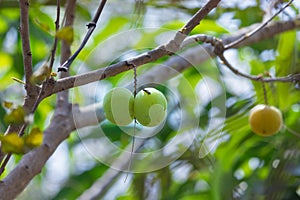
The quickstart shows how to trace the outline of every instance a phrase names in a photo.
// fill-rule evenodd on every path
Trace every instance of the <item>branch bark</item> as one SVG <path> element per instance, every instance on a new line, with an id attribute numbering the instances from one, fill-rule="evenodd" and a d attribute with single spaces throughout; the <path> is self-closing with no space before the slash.
<path id="1" fill-rule="evenodd" d="M 146 53 L 130 59 L 111 65 L 107 67 L 81 74 L 58 80 L 56 83 L 49 85 L 45 92 L 44 97 L 49 96 L 57 92 L 84 85 L 107 78 L 132 69 L 134 65 L 139 66 L 156 60 L 161 57 L 166 55 L 166 49 L 164 44 Z M 192 66 L 191 64 L 198 65 L 208 59 L 208 55 L 211 57 L 215 57 L 212 47 L 205 44 L 197 47 L 190 48 L 178 56 L 173 56 L 163 64 L 157 67 L 154 67 L 144 74 L 139 76 L 139 80 L 146 82 L 152 81 L 157 82 L 161 82 L 174 76 L 170 70 L 171 66 L 175 71 L 180 72 Z M 259 42 L 269 38 L 271 38 L 280 33 L 300 27 L 300 17 L 298 16 L 295 20 L 283 21 L 271 23 L 260 31 L 258 32 L 250 38 L 239 43 L 235 48 L 245 46 Z M 228 44 L 234 41 L 248 33 L 260 25 L 256 24 L 243 29 L 233 34 L 222 37 L 223 44 Z M 191 36 L 191 38 L 188 38 L 184 41 L 193 40 L 193 36 Z"/>
<path id="2" fill-rule="evenodd" d="M 31 84 L 30 79 L 33 73 L 32 64 L 32 55 L 30 45 L 29 21 L 29 0 L 20 0 L 20 32 L 22 40 L 22 44 L 23 60 L 25 76 L 25 83 L 26 97 L 25 101 L 24 106 L 25 111 L 29 114 L 30 110 L 26 110 L 34 105 L 36 97 L 38 94 L 38 92 L 33 84 Z"/>

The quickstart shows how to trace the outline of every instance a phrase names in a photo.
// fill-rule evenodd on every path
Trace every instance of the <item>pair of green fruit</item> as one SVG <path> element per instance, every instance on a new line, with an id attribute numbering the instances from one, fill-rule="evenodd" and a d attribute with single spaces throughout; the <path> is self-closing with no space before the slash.
<path id="1" fill-rule="evenodd" d="M 146 88 L 138 92 L 134 98 L 132 92 L 125 88 L 118 87 L 112 89 L 105 95 L 103 103 L 103 108 L 107 119 L 113 123 L 120 126 L 124 126 L 130 124 L 134 118 L 141 124 L 144 126 L 152 127 L 158 125 L 165 119 L 166 115 L 167 101 L 165 97 L 161 92 L 154 88 Z"/>

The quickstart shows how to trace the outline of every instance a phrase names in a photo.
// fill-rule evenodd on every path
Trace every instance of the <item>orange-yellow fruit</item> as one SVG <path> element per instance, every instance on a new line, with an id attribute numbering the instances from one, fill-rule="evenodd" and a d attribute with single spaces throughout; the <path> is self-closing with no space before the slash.
<path id="1" fill-rule="evenodd" d="M 275 107 L 261 104 L 259 104 L 250 110 L 249 121 L 252 131 L 257 134 L 263 136 L 269 136 L 273 135 L 278 132 L 281 128 L 282 124 L 282 115 L 280 110 Z"/>

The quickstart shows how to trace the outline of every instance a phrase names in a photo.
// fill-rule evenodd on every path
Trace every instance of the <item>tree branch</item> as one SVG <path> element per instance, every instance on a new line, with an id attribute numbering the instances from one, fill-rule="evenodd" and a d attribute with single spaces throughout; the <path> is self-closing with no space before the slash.
<path id="1" fill-rule="evenodd" d="M 50 85 L 45 92 L 45 97 L 46 97 L 58 92 L 104 79 L 132 69 L 134 65 L 139 66 L 156 60 L 166 54 L 165 44 L 146 53 L 130 59 L 111 65 L 107 67 L 81 74 L 59 80 L 55 83 Z M 172 67 L 175 71 L 180 72 L 191 66 L 191 64 L 198 65 L 211 57 L 215 57 L 212 47 L 206 44 L 188 49 L 179 56 L 173 56 L 162 65 L 153 68 L 147 71 L 146 73 L 139 76 L 139 80 L 147 83 L 147 79 L 152 80 L 161 81 L 161 79 L 168 79 L 175 75 L 170 72 L 170 67 Z M 276 22 L 270 24 L 262 29 L 250 38 L 236 45 L 235 48 L 245 46 L 259 42 L 269 38 L 271 38 L 277 34 L 300 27 L 300 16 L 293 20 Z M 222 37 L 222 40 L 225 45 L 234 41 L 241 37 L 255 28 L 260 25 L 256 24 L 243 29 L 234 34 Z M 184 41 L 183 46 L 185 46 L 194 41 L 197 36 L 190 36 Z"/>
<path id="2" fill-rule="evenodd" d="M 25 78 L 25 87 L 27 94 L 26 99 L 28 99 L 25 103 L 25 109 L 29 107 L 34 104 L 35 97 L 37 96 L 37 90 L 36 92 L 35 87 L 32 83 L 31 85 L 30 79 L 33 73 L 32 64 L 32 55 L 30 45 L 29 21 L 29 0 L 20 0 L 20 31 L 22 42 L 23 62 L 24 66 Z M 25 111 L 29 112 L 31 111 L 27 110 Z"/>
<path id="3" fill-rule="evenodd" d="M 54 39 L 53 46 L 51 50 L 50 62 L 49 67 L 51 73 L 53 66 L 55 58 L 56 51 L 57 47 L 58 39 L 56 36 Z M 59 29 L 60 13 L 60 0 L 57 0 L 57 8 L 56 17 L 55 26 L 55 30 L 57 33 Z"/>

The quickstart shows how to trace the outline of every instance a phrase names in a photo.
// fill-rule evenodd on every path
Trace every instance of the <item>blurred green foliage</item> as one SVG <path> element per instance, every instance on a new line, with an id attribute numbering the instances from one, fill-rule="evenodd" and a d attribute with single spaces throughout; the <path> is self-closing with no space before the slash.
<path id="1" fill-rule="evenodd" d="M 206 199 L 299 199 L 300 189 L 300 142 L 300 116 L 299 85 L 292 83 L 271 83 L 266 85 L 269 103 L 281 109 L 284 117 L 284 128 L 275 136 L 264 138 L 253 134 L 248 124 L 248 112 L 255 104 L 264 103 L 263 93 L 261 83 L 248 81 L 244 89 L 242 84 L 243 78 L 228 74 L 224 68 L 214 60 L 210 60 L 187 70 L 158 88 L 167 96 L 169 103 L 169 115 L 164 127 L 155 135 L 150 137 L 145 145 L 138 150 L 142 152 L 148 152 L 162 148 L 178 135 L 180 120 L 184 118 L 177 113 L 184 108 L 186 116 L 198 119 L 193 142 L 182 154 L 175 151 L 173 156 L 177 157 L 176 161 L 158 170 L 145 173 L 130 174 L 125 184 L 121 172 L 103 192 L 98 199 L 179 199 L 183 200 Z M 71 68 L 71 74 L 76 74 L 106 66 L 110 64 L 144 52 L 161 44 L 165 37 L 173 34 L 203 5 L 203 1 L 173 0 L 162 1 L 152 0 L 137 4 L 132 1 L 115 1 L 109 2 L 94 34 Z M 31 199 L 35 196 L 44 199 L 75 199 L 106 173 L 109 167 L 93 156 L 90 139 L 97 141 L 106 138 L 118 148 L 123 150 L 131 144 L 132 138 L 128 131 L 132 133 L 133 126 L 119 128 L 104 120 L 99 126 L 85 129 L 71 135 L 67 140 L 64 149 L 59 151 L 61 155 L 48 162 L 42 174 L 37 177 L 18 199 Z M 268 73 L 272 76 L 284 76 L 300 71 L 299 54 L 299 30 L 293 30 L 253 45 L 235 50 L 230 59 L 235 67 L 243 69 L 254 75 Z M 19 32 L 19 9 L 16 1 L 3 1 L 0 5 L 0 94 L 1 102 L 12 102 L 17 105 L 22 105 L 24 94 L 23 85 L 12 80 L 12 76 L 24 80 L 24 75 L 21 42 Z M 210 14 L 193 30 L 192 34 L 202 33 L 214 36 L 219 36 L 232 33 L 237 29 L 261 22 L 265 13 L 264 7 L 257 1 L 250 1 L 254 3 L 242 9 L 238 3 L 222 4 Z M 33 1 L 30 8 L 30 34 L 34 70 L 38 69 L 49 57 L 55 34 L 54 23 L 55 1 Z M 100 101 L 109 88 L 132 81 L 133 73 L 127 72 L 97 83 L 93 92 L 85 87 L 72 89 L 72 102 L 82 105 Z M 86 31 L 85 25 L 92 17 L 98 2 L 89 0 L 77 2 L 72 51 L 78 47 Z M 43 130 L 47 127 L 55 106 L 54 94 L 40 104 L 34 116 L 34 125 Z M 0 129 L 3 133 L 7 127 L 8 109 L 1 104 L 0 109 Z M 164 57 L 154 63 L 150 63 L 138 69 L 139 75 L 168 59 Z M 185 98 L 191 99 L 196 96 L 196 100 L 187 105 L 180 104 Z M 15 157 L 7 172 L 2 177 L 6 175 L 18 161 L 19 157 Z M 53 71 L 56 71 L 59 61 L 59 46 Z M 292 17 L 282 13 L 276 20 Z M 299 9 L 295 6 L 290 9 L 299 16 Z M 63 160 L 64 166 L 55 167 L 54 163 L 59 164 Z M 55 173 L 59 171 L 64 174 L 63 179 Z M 98 151 L 102 151 L 106 146 L 98 146 Z M 99 129 L 104 132 L 100 136 Z M 178 149 L 186 147 L 179 145 Z M 204 87 L 207 91 L 199 90 Z M 138 126 L 138 131 L 143 128 Z"/>

